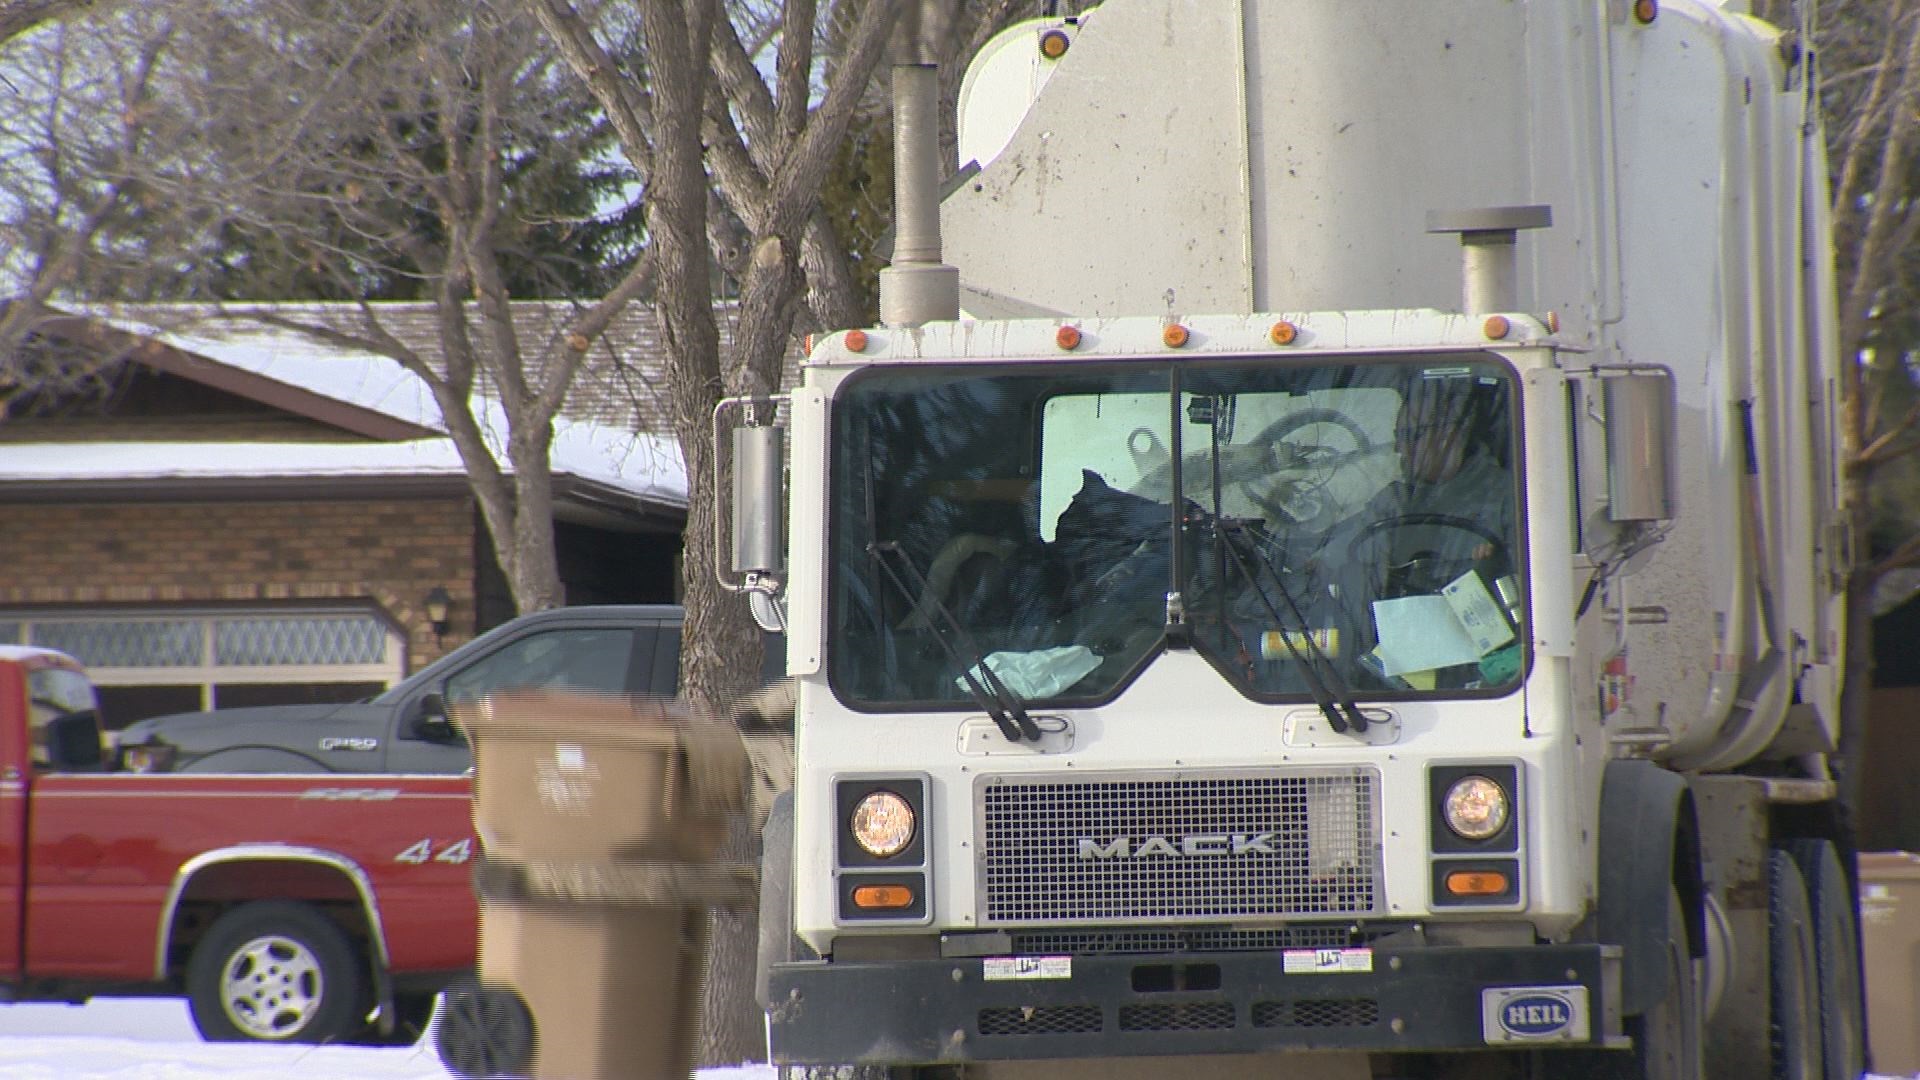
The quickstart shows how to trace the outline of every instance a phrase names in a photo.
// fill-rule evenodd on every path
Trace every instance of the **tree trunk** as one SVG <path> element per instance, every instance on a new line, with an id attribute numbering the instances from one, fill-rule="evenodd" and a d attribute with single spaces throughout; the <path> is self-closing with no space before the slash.
<path id="1" fill-rule="evenodd" d="M 1844 824 L 1856 840 L 1863 821 L 1861 800 L 1867 763 L 1865 755 L 1874 662 L 1872 596 L 1878 578 L 1870 566 L 1852 567 L 1847 579 L 1845 642 L 1843 653 L 1843 681 L 1839 707 L 1841 716 L 1837 759 L 1840 808 Z"/>
<path id="2" fill-rule="evenodd" d="M 760 634 L 748 617 L 743 599 L 721 589 L 711 573 L 688 574 L 685 586 L 686 627 L 683 640 L 694 652 L 682 655 L 683 670 L 690 678 L 683 688 L 693 706 L 709 715 L 731 715 L 731 703 L 754 686 L 761 664 L 741 661 L 760 654 Z M 753 994 L 758 933 L 757 913 L 749 911 L 738 913 L 714 913 L 707 980 L 704 990 L 700 1063 L 705 1066 L 724 1066 L 767 1059 L 763 1017 Z M 715 566 L 713 500 L 697 495 L 691 500 L 682 554 L 688 567 Z M 729 860 L 759 863 L 759 838 L 744 814 L 730 835 L 722 857 Z M 695 438 L 682 435 L 691 476 L 711 476 L 710 436 L 704 430 Z M 705 483 L 694 483 L 695 492 L 706 492 Z M 721 490 L 730 490 L 723 475 Z"/>

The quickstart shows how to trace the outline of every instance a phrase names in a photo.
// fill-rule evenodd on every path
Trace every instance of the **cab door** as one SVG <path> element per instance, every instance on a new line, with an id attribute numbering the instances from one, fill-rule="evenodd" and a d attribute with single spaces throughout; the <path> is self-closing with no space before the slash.
<path id="1" fill-rule="evenodd" d="M 18 979 L 26 973 L 29 893 L 29 800 L 35 778 L 50 772 L 100 772 L 107 767 L 95 688 L 73 661 L 58 654 L 31 651 L 12 658 L 0 657 L 0 980 Z"/>

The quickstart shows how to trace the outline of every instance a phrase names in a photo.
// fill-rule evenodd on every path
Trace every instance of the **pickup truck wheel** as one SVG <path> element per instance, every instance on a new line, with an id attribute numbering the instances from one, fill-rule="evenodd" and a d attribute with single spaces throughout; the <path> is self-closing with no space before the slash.
<path id="1" fill-rule="evenodd" d="M 345 931 L 312 906 L 296 902 L 260 901 L 234 908 L 218 918 L 195 948 L 187 970 L 190 1012 L 205 1041 L 269 1041 L 319 1044 L 345 1041 L 360 1032 L 367 1008 L 366 973 Z"/>

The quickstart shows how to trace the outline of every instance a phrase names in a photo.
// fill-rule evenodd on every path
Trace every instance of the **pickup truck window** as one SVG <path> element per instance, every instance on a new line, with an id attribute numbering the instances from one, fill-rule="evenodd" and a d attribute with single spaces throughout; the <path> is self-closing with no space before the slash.
<path id="1" fill-rule="evenodd" d="M 445 696 L 447 703 L 475 700 L 497 689 L 531 687 L 565 689 L 616 694 L 627 692 L 635 650 L 635 631 L 627 628 L 580 628 L 555 630 L 532 634 L 508 645 L 447 679 Z M 650 654 L 653 643 L 650 633 L 646 645 Z"/>
<path id="2" fill-rule="evenodd" d="M 29 739 L 32 764 L 37 769 L 51 769 L 54 764 L 53 746 L 59 735 L 55 732 L 65 718 L 72 716 L 97 716 L 97 703 L 93 687 L 87 677 L 77 672 L 60 668 L 42 668 L 31 671 L 28 676 L 29 701 L 28 706 Z M 97 740 L 97 720 L 93 726 Z"/>

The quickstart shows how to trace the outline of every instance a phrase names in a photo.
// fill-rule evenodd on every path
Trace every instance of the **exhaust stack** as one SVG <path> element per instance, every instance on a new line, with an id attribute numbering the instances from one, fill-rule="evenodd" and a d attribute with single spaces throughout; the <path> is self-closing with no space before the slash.
<path id="1" fill-rule="evenodd" d="M 882 323 L 895 327 L 910 327 L 933 321 L 953 321 L 959 317 L 958 270 L 942 263 L 938 184 L 938 79 L 935 65 L 906 64 L 893 67 L 893 97 L 895 153 L 895 242 L 891 264 L 879 272 L 879 306 Z"/>
<path id="2" fill-rule="evenodd" d="M 1458 211 L 1430 211 L 1427 218 L 1427 233 L 1458 233 L 1462 247 L 1463 313 L 1474 314 L 1518 310 L 1516 244 L 1518 231 L 1551 226 L 1551 208 L 1543 204 Z"/>

